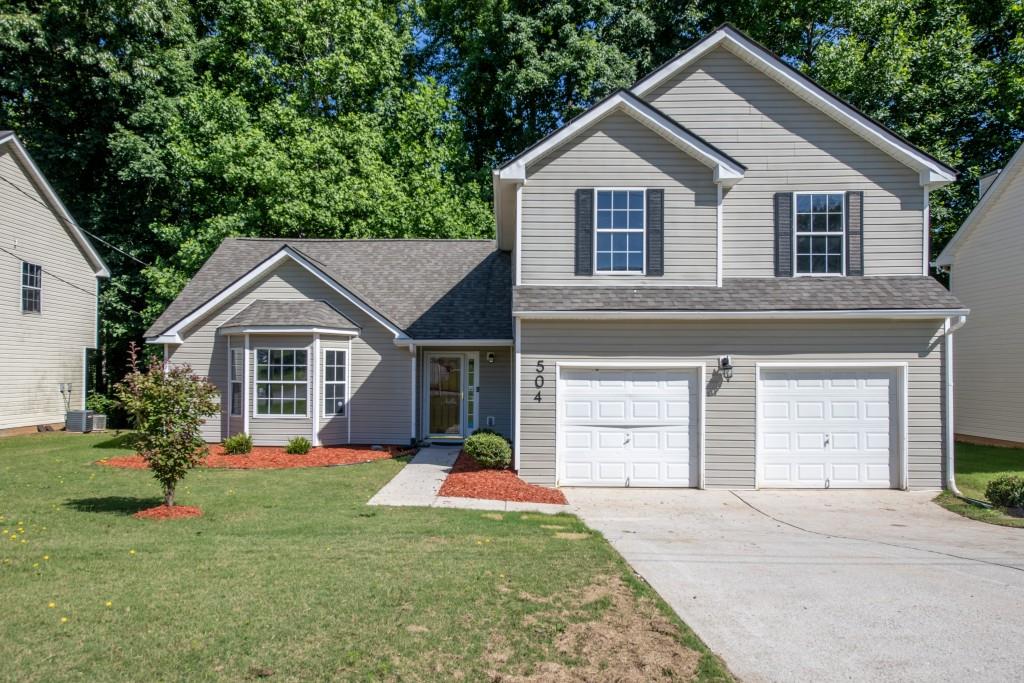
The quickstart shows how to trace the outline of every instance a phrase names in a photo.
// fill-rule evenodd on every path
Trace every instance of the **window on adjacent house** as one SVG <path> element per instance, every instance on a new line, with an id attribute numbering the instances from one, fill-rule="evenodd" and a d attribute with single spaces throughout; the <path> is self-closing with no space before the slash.
<path id="1" fill-rule="evenodd" d="M 327 350 L 325 354 L 324 373 L 324 414 L 330 416 L 345 416 L 346 404 L 346 386 L 347 382 L 346 351 L 340 350 Z"/>
<path id="2" fill-rule="evenodd" d="M 596 260 L 595 272 L 604 273 L 644 273 L 645 214 L 644 203 L 645 190 L 597 190 L 595 234 L 596 242 L 595 256 Z"/>
<path id="3" fill-rule="evenodd" d="M 241 381 L 239 369 L 239 352 L 235 349 L 230 349 L 230 355 L 229 379 L 230 383 L 230 413 L 233 417 L 242 415 L 242 405 L 243 385 Z"/>
<path id="4" fill-rule="evenodd" d="M 41 312 L 41 285 L 42 267 L 37 265 L 26 262 L 22 262 L 22 288 L 21 292 L 23 312 Z"/>
<path id="5" fill-rule="evenodd" d="M 832 275 L 842 275 L 844 271 L 844 205 L 845 195 L 841 193 L 797 193 L 796 198 L 795 242 L 795 274 Z"/>
<path id="6" fill-rule="evenodd" d="M 308 378 L 307 349 L 258 349 L 256 351 L 256 416 L 307 416 Z"/>

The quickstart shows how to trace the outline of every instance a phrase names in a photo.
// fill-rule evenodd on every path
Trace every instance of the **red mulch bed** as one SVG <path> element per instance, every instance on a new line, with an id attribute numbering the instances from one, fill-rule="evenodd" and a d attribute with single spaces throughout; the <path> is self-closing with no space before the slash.
<path id="1" fill-rule="evenodd" d="M 525 482 L 512 470 L 497 470 L 481 468 L 474 459 L 461 451 L 454 465 L 439 491 L 438 495 L 444 496 L 522 502 L 561 504 L 567 504 L 566 499 L 561 491 Z"/>
<path id="2" fill-rule="evenodd" d="M 158 520 L 188 518 L 202 516 L 201 508 L 189 506 L 177 506 L 169 507 L 165 505 L 160 505 L 154 507 L 142 510 L 133 514 L 133 517 L 140 519 Z"/>
<path id="3" fill-rule="evenodd" d="M 209 453 L 203 464 L 203 467 L 233 469 L 278 469 L 335 466 L 368 462 L 390 458 L 411 453 L 412 449 L 395 446 L 387 446 L 382 450 L 374 450 L 367 446 L 337 446 L 312 448 L 306 455 L 293 455 L 285 453 L 284 447 L 255 446 L 249 454 L 241 455 L 226 455 L 221 445 L 209 445 Z M 146 469 L 147 465 L 139 454 L 99 460 L 98 463 L 107 466 L 134 469 Z"/>

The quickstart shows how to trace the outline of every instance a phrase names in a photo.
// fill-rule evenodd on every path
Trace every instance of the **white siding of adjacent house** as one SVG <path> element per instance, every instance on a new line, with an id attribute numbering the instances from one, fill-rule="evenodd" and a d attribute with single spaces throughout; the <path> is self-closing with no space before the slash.
<path id="1" fill-rule="evenodd" d="M 746 177 L 726 193 L 724 204 L 724 277 L 773 277 L 773 193 L 803 191 L 864 191 L 864 275 L 922 275 L 925 251 L 923 223 L 924 194 L 916 172 L 857 136 L 721 46 L 716 48 L 644 96 L 645 100 L 747 167 Z"/>
<path id="2" fill-rule="evenodd" d="M 326 300 L 362 328 L 360 335 L 352 340 L 352 357 L 350 361 L 350 380 L 351 442 L 359 444 L 404 444 L 409 442 L 411 431 L 411 370 L 412 356 L 406 349 L 395 346 L 392 333 L 297 264 L 288 261 L 235 297 L 231 301 L 184 332 L 182 345 L 171 346 L 171 363 L 187 363 L 200 375 L 208 376 L 222 391 L 222 411 L 227 413 L 227 339 L 215 331 L 256 299 L 307 299 Z M 267 418 L 250 416 L 250 432 L 259 445 L 282 445 L 291 437 L 300 435 L 312 438 L 312 417 L 299 419 Z M 250 334 L 250 367 L 249 401 L 252 412 L 252 378 L 255 374 L 254 349 L 269 344 L 292 348 L 312 346 L 312 337 L 269 338 Z M 344 443 L 348 437 L 347 424 L 344 430 L 330 420 L 321 419 L 321 434 L 326 443 Z M 228 429 L 227 418 L 214 416 L 204 427 L 204 438 L 211 442 L 221 441 Z"/>
<path id="3" fill-rule="evenodd" d="M 527 168 L 528 180 L 522 191 L 522 285 L 590 283 L 633 285 L 715 285 L 717 276 L 717 193 L 711 170 L 624 113 L 614 112 Z M 646 277 L 614 275 L 574 276 L 575 250 L 575 191 L 580 188 L 664 188 L 664 277 Z"/>
<path id="4" fill-rule="evenodd" d="M 955 432 L 964 435 L 1024 443 L 1024 366 L 1014 360 L 1024 336 L 1024 175 L 1017 173 L 957 248 L 951 274 L 952 293 L 971 311 L 967 324 L 954 334 L 955 408 Z"/>
<path id="5" fill-rule="evenodd" d="M 705 451 L 707 486 L 747 488 L 755 485 L 755 364 L 795 362 L 904 362 L 908 363 L 909 485 L 915 488 L 938 488 L 942 486 L 943 464 L 943 393 L 940 325 L 938 321 L 901 322 L 833 321 L 810 322 L 564 321 L 524 320 L 521 329 L 520 472 L 527 481 L 548 485 L 555 483 L 556 397 L 556 363 L 567 361 L 585 361 L 705 363 L 707 377 Z M 735 369 L 732 381 L 717 383 L 713 375 L 721 355 L 731 355 Z M 542 376 L 541 401 L 536 401 L 538 375 Z M 537 373 L 537 361 L 543 361 L 544 372 Z"/>
<path id="6" fill-rule="evenodd" d="M 42 195 L 16 160 L 5 148 L 0 148 L 0 176 L 16 185 L 16 189 L 6 182 L 0 182 L 0 340 L 0 375 L 3 379 L 3 390 L 0 394 L 0 429 L 46 424 L 63 423 L 66 406 L 59 391 L 60 383 L 72 383 L 71 409 L 83 408 L 84 350 L 96 347 L 97 303 L 97 282 L 93 268 L 65 228 L 50 209 L 43 205 Z M 42 313 L 23 313 L 21 309 L 22 260 L 34 263 L 43 267 Z"/>

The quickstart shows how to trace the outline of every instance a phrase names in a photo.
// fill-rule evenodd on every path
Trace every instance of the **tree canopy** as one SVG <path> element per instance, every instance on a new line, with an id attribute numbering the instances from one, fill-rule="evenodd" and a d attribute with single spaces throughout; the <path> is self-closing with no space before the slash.
<path id="1" fill-rule="evenodd" d="M 963 173 L 959 182 L 932 195 L 934 247 L 941 247 L 976 201 L 976 177 L 1005 163 L 1021 140 L 1024 94 L 1024 10 L 1019 0 L 717 0 L 192 0 L 9 0 L 0 14 L 0 124 L 17 131 L 82 226 L 115 247 L 97 245 L 116 274 L 101 292 L 102 340 L 110 359 L 120 358 L 225 236 L 388 237 L 471 237 L 492 235 L 489 169 L 547 134 L 615 88 L 626 86 L 727 20 L 750 34 L 793 66 Z M 112 379 L 124 372 L 114 364 Z"/>

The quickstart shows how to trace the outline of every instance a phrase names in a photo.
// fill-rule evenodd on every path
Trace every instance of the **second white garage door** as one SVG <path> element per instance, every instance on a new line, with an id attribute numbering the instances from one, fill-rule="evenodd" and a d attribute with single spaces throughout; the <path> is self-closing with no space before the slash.
<path id="1" fill-rule="evenodd" d="M 559 456 L 558 484 L 568 486 L 686 487 L 698 485 L 699 445 L 699 374 L 697 370 L 670 369 L 561 368 L 559 385 L 560 419 L 558 426 Z"/>
<path id="2" fill-rule="evenodd" d="M 899 485 L 898 435 L 900 430 L 897 394 L 898 377 L 894 369 L 797 369 L 762 369 L 758 389 L 758 426 L 759 438 L 757 460 L 759 487 L 835 488 L 889 488 Z"/>

